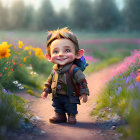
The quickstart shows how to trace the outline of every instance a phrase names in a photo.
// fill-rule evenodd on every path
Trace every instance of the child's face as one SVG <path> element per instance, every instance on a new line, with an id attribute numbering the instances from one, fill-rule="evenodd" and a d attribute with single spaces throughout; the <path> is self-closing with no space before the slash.
<path id="1" fill-rule="evenodd" d="M 74 61 L 75 57 L 76 57 L 75 54 L 75 46 L 73 42 L 68 39 L 66 39 L 60 38 L 62 39 L 57 39 L 51 43 L 50 48 L 51 48 L 50 50 L 51 56 L 50 61 L 56 64 L 58 64 L 62 66 L 73 61 Z"/>

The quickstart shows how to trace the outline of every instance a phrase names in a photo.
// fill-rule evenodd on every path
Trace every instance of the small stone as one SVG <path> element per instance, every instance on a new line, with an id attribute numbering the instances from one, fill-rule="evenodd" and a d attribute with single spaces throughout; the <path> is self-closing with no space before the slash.
<path id="1" fill-rule="evenodd" d="M 44 135 L 46 132 L 42 130 L 40 131 L 40 135 Z"/>
<path id="2" fill-rule="evenodd" d="M 120 132 L 119 137 L 122 137 L 124 135 L 121 133 Z"/>
<path id="3" fill-rule="evenodd" d="M 37 121 L 41 120 L 41 118 L 37 116 L 34 116 L 34 118 L 33 116 L 31 120 L 33 121 Z"/>
<path id="4" fill-rule="evenodd" d="M 114 130 L 116 129 L 116 126 L 112 126 L 111 129 Z"/>
<path id="5" fill-rule="evenodd" d="M 106 134 L 102 133 L 103 134 L 99 134 L 102 136 L 106 136 Z"/>

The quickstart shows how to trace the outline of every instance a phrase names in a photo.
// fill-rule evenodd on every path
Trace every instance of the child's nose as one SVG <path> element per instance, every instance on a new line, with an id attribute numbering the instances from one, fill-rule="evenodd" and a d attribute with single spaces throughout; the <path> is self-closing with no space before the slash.
<path id="1" fill-rule="evenodd" d="M 59 55 L 60 57 L 64 56 L 63 52 L 60 52 Z"/>

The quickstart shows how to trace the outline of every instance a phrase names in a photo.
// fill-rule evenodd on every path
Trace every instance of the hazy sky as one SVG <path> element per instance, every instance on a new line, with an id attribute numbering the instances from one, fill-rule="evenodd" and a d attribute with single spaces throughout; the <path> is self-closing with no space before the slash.
<path id="1" fill-rule="evenodd" d="M 62 8 L 68 8 L 69 6 L 70 0 L 51 0 L 52 3 L 56 11 L 58 11 Z M 40 5 L 42 0 L 25 0 L 23 1 L 27 4 L 31 4 L 37 9 Z M 2 0 L 2 2 L 3 2 L 5 6 L 9 6 L 13 3 L 11 2 L 17 1 L 21 1 L 19 0 Z M 118 2 L 119 8 L 122 8 L 123 4 L 122 6 L 122 1 L 124 0 L 116 0 L 117 4 Z"/>

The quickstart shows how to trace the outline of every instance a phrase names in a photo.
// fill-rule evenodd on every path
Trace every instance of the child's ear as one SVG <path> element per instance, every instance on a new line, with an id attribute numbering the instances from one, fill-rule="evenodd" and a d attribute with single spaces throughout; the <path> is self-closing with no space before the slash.
<path id="1" fill-rule="evenodd" d="M 83 55 L 84 53 L 84 49 L 80 49 L 77 53 L 76 55 L 76 59 L 80 59 Z"/>
<path id="2" fill-rule="evenodd" d="M 51 56 L 47 54 L 46 53 L 46 57 L 49 62 L 51 61 Z"/>

